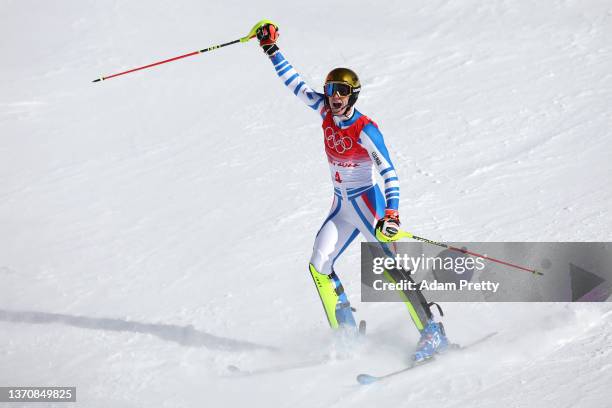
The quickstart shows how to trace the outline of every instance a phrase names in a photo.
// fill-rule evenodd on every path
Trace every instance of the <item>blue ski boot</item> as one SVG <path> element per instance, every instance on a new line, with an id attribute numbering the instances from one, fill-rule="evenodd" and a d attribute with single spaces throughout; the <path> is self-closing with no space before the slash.
<path id="1" fill-rule="evenodd" d="M 446 336 L 442 323 L 437 323 L 430 319 L 423 330 L 421 330 L 421 336 L 417 345 L 417 349 L 413 357 L 415 362 L 418 363 L 430 358 L 434 356 L 434 354 L 444 352 L 449 346 L 449 342 Z"/>
<path id="2" fill-rule="evenodd" d="M 344 329 L 349 328 L 357 330 L 356 320 L 354 319 L 353 310 L 350 305 L 348 298 L 340 281 L 336 274 L 332 271 L 330 277 L 335 287 L 335 291 L 338 297 L 338 299 L 335 308 L 335 313 L 336 317 L 339 327 Z"/>

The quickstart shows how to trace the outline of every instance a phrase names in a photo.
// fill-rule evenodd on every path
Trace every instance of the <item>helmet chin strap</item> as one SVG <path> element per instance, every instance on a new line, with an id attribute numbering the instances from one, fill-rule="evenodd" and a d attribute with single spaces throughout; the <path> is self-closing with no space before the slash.
<path id="1" fill-rule="evenodd" d="M 350 119 L 353 115 L 354 111 L 353 106 L 347 104 L 347 105 L 343 112 L 339 114 L 334 114 L 335 117 L 337 117 L 342 120 L 346 120 Z"/>

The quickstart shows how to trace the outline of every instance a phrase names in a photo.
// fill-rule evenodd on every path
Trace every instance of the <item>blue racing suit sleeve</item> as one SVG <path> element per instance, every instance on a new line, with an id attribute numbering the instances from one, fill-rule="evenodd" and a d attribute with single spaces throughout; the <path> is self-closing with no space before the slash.
<path id="1" fill-rule="evenodd" d="M 323 110 L 321 109 L 324 105 L 324 96 L 321 94 L 316 92 L 305 83 L 299 74 L 285 58 L 280 51 L 269 57 L 274 66 L 278 76 L 291 91 L 310 108 L 318 112 L 323 116 Z"/>
<path id="2" fill-rule="evenodd" d="M 386 209 L 398 210 L 400 194 L 400 183 L 394 166 L 390 158 L 389 153 L 385 144 L 383 136 L 377 126 L 372 123 L 369 123 L 363 127 L 360 136 L 360 143 L 368 152 L 380 175 L 384 181 L 384 190 L 386 202 Z"/>

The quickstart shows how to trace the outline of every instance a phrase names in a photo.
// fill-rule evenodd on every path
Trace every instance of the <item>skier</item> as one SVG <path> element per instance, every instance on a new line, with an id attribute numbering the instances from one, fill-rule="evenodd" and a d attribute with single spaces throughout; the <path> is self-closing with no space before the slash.
<path id="1" fill-rule="evenodd" d="M 400 186 L 398 177 L 380 131 L 375 122 L 358 111 L 354 106 L 362 89 L 358 76 L 349 68 L 335 68 L 326 77 L 323 94 L 317 93 L 309 87 L 282 54 L 276 42 L 278 38 L 278 27 L 272 24 L 263 24 L 257 31 L 257 37 L 263 50 L 269 57 L 279 77 L 290 90 L 309 107 L 319 113 L 322 120 L 325 150 L 327 155 L 334 187 L 334 195 L 331 209 L 316 236 L 309 269 L 321 299 L 331 329 L 348 328 L 356 331 L 356 324 L 348 298 L 334 269 L 334 263 L 360 232 L 368 242 L 377 242 L 376 230 L 391 238 L 399 231 L 400 223 L 398 211 Z M 444 351 L 449 345 L 441 322 L 434 322 L 430 307 L 420 291 L 408 291 L 403 294 L 412 319 L 421 334 L 414 357 L 417 362 L 432 357 L 435 353 Z M 384 198 L 373 177 L 374 165 L 384 181 L 385 193 Z M 390 249 L 385 244 L 381 244 L 384 251 L 388 254 Z"/>

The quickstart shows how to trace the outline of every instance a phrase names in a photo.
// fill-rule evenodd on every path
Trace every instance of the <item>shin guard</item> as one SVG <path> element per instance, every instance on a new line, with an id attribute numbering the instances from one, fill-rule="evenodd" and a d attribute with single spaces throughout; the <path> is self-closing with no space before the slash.
<path id="1" fill-rule="evenodd" d="M 344 292 L 344 288 L 334 271 L 329 275 L 319 273 L 312 264 L 309 264 L 309 270 L 316 287 L 329 323 L 332 329 L 337 329 L 343 327 L 356 327 L 356 324 L 348 298 Z"/>

